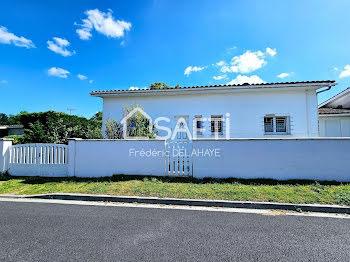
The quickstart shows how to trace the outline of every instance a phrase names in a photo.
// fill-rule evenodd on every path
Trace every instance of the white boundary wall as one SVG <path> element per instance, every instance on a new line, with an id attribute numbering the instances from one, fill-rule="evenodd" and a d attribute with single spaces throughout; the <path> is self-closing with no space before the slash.
<path id="1" fill-rule="evenodd" d="M 7 170 L 8 168 L 9 158 L 9 154 L 8 156 L 9 149 L 12 145 L 12 139 L 0 138 L 0 172 L 3 172 Z"/>
<path id="2" fill-rule="evenodd" d="M 69 142 L 69 161 L 70 165 L 68 170 L 69 176 L 86 177 L 94 177 L 111 176 L 115 174 L 136 175 L 151 175 L 160 176 L 165 175 L 165 162 L 166 158 L 163 155 L 165 147 L 165 140 L 91 140 L 71 139 Z M 153 156 L 149 156 L 149 152 L 150 148 L 153 153 Z M 141 152 L 145 154 L 142 156 Z"/>
<path id="3" fill-rule="evenodd" d="M 219 148 L 221 157 L 197 157 L 193 159 L 194 171 L 194 177 L 200 178 L 204 177 L 225 178 L 229 177 L 246 178 L 266 178 L 282 180 L 293 179 L 327 180 L 350 181 L 350 138 L 313 138 L 315 139 L 308 138 L 304 139 L 249 139 L 211 140 L 201 140 L 193 141 L 193 149 L 198 150 Z"/>
<path id="4" fill-rule="evenodd" d="M 218 149 L 219 156 L 211 155 L 193 156 L 193 176 L 197 178 L 209 177 L 220 178 L 236 177 L 241 178 L 266 178 L 282 180 L 295 179 L 350 181 L 350 138 L 320 138 L 260 139 L 248 139 L 215 140 L 196 140 L 192 142 L 193 152 Z M 56 174 L 50 173 L 54 176 L 101 177 L 117 174 L 134 175 L 149 175 L 162 176 L 167 174 L 166 159 L 164 154 L 166 146 L 164 140 L 93 140 L 71 139 L 69 143 L 68 154 L 68 164 L 66 173 Z M 0 139 L 0 173 L 8 169 L 8 152 L 12 144 L 11 140 Z M 34 175 L 24 173 L 15 175 Z"/>

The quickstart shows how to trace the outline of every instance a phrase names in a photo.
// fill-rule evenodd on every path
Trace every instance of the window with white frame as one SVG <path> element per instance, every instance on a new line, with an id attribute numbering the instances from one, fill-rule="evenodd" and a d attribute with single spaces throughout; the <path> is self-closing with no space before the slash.
<path id="1" fill-rule="evenodd" d="M 194 122 L 195 121 L 194 125 L 196 134 L 199 135 L 203 135 L 202 128 L 203 130 L 203 120 L 201 115 L 196 115 L 195 118 Z"/>
<path id="2" fill-rule="evenodd" d="M 287 131 L 287 117 L 276 117 L 276 133 L 286 133 Z"/>
<path id="3" fill-rule="evenodd" d="M 223 133 L 223 116 L 221 115 L 212 115 L 211 118 L 211 133 L 214 134 L 218 134 L 222 135 Z"/>
<path id="4" fill-rule="evenodd" d="M 264 118 L 264 130 L 265 134 L 288 134 L 290 129 L 289 126 L 289 117 L 287 116 L 280 116 L 270 115 L 266 115 Z"/>

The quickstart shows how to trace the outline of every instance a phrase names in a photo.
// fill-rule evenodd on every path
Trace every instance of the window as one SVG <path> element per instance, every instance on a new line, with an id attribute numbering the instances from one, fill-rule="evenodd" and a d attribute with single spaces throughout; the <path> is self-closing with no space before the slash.
<path id="1" fill-rule="evenodd" d="M 288 121 L 288 117 L 286 116 L 281 116 L 269 115 L 264 117 L 264 132 L 267 134 L 288 134 L 289 130 Z"/>
<path id="2" fill-rule="evenodd" d="M 273 117 L 265 117 L 264 120 L 264 129 L 265 133 L 272 132 L 274 132 L 273 121 Z"/>
<path id="3" fill-rule="evenodd" d="M 196 117 L 195 115 L 195 125 L 194 125 L 196 130 L 196 134 L 199 135 L 203 135 L 202 129 L 203 127 L 203 122 L 202 117 L 201 115 L 197 115 Z"/>
<path id="4" fill-rule="evenodd" d="M 179 132 L 177 132 L 177 139 L 187 139 L 187 134 L 186 132 L 184 123 L 180 123 L 179 126 Z"/>
<path id="5" fill-rule="evenodd" d="M 176 115 L 178 116 L 174 116 L 174 117 L 176 124 L 175 128 L 177 127 L 176 139 L 181 140 L 187 140 L 188 138 L 187 129 L 188 131 L 189 116 L 187 115 Z"/>
<path id="6" fill-rule="evenodd" d="M 287 132 L 286 123 L 287 122 L 286 119 L 287 121 L 286 117 L 276 117 L 276 131 L 277 133 L 282 132 Z"/>
<path id="7" fill-rule="evenodd" d="M 211 116 L 211 133 L 218 134 L 222 134 L 223 132 L 223 117 L 221 116 Z"/>

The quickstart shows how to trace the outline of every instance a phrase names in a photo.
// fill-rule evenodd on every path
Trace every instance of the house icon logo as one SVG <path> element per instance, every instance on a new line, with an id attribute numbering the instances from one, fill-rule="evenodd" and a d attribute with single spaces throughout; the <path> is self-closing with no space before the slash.
<path id="1" fill-rule="evenodd" d="M 128 128 L 131 127 L 133 117 L 138 114 L 141 114 L 148 120 L 149 124 L 148 123 L 149 132 L 151 133 L 153 128 L 153 124 L 152 119 L 142 108 L 138 107 L 136 107 L 131 111 L 122 119 L 120 123 L 123 125 L 123 139 L 150 139 L 147 137 L 141 137 L 131 136 L 133 137 L 128 136 Z"/>

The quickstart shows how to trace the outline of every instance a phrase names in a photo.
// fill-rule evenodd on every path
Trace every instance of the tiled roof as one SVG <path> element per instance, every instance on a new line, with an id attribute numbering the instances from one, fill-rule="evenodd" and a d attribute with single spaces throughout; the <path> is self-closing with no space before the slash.
<path id="1" fill-rule="evenodd" d="M 334 108 L 320 108 L 319 107 L 318 112 L 320 115 L 327 114 L 350 114 L 350 109 Z"/>
<path id="2" fill-rule="evenodd" d="M 226 87 L 230 87 L 247 88 L 251 87 L 268 88 L 274 85 L 294 85 L 321 84 L 335 84 L 335 80 L 324 80 L 322 81 L 310 81 L 288 82 L 278 82 L 272 83 L 250 84 L 246 83 L 242 84 L 238 84 L 234 85 L 235 84 L 213 85 L 198 86 L 176 87 L 172 87 L 164 90 L 173 89 L 194 89 L 209 88 Z M 158 89 L 152 90 L 148 89 L 144 88 L 146 89 L 136 89 L 132 90 L 128 89 L 117 90 L 113 90 L 93 91 L 89 93 L 92 95 L 99 95 L 106 94 L 121 93 L 126 92 L 124 93 L 129 93 L 141 91 L 150 91 L 148 92 L 157 91 L 161 91 L 165 89 Z"/>

